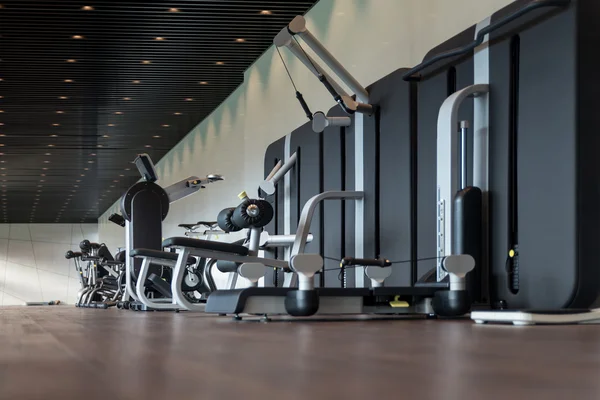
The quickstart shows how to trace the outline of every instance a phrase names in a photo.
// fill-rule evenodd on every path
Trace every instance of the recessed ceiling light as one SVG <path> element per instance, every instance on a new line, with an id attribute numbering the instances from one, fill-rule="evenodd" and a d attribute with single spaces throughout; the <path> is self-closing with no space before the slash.
<path id="1" fill-rule="evenodd" d="M 166 128 L 171 126 L 167 124 L 163 124 L 162 127 Z"/>
<path id="2" fill-rule="evenodd" d="M 39 182 L 45 182 L 45 180 L 39 180 Z"/>
<path id="3" fill-rule="evenodd" d="M 161 136 L 159 135 L 155 135 L 151 137 L 155 138 L 161 138 Z"/>
<path id="4" fill-rule="evenodd" d="M 0 134 L 0 137 L 4 137 L 7 135 L 4 134 Z"/>
<path id="5" fill-rule="evenodd" d="M 131 99 L 130 97 L 124 97 L 123 100 L 128 101 L 132 100 Z"/>
<path id="6" fill-rule="evenodd" d="M 90 156 L 96 156 L 96 153 L 91 153 Z"/>
<path id="7" fill-rule="evenodd" d="M 126 172 L 127 171 L 131 170 L 131 168 L 125 168 Z"/>
<path id="8" fill-rule="evenodd" d="M 57 123 L 53 123 L 52 126 L 57 127 L 61 125 Z"/>
<path id="9" fill-rule="evenodd" d="M 117 115 L 123 115 L 123 112 L 118 111 L 114 113 Z"/>
<path id="10" fill-rule="evenodd" d="M 51 153 L 45 153 L 46 156 L 51 156 Z"/>
<path id="11" fill-rule="evenodd" d="M 85 174 L 80 174 L 81 177 L 85 177 Z"/>
<path id="12" fill-rule="evenodd" d="M 243 38 L 236 38 L 235 41 L 239 43 L 245 42 L 245 39 Z"/>
<path id="13" fill-rule="evenodd" d="M 48 168 L 44 168 L 46 167 L 42 168 L 42 170 L 48 170 Z"/>
<path id="14" fill-rule="evenodd" d="M 113 183 L 117 183 L 120 181 L 117 180 L 113 180 Z"/>
<path id="15" fill-rule="evenodd" d="M 125 177 L 126 176 L 122 174 L 118 175 L 121 177 Z"/>
<path id="16" fill-rule="evenodd" d="M 163 37 L 156 37 L 155 40 L 158 41 L 162 41 L 167 40 Z"/>
<path id="17" fill-rule="evenodd" d="M 179 12 L 181 11 L 177 8 L 171 8 L 167 11 L 172 12 Z"/>
<path id="18" fill-rule="evenodd" d="M 113 127 L 116 125 L 114 124 L 109 124 L 106 126 Z"/>
<path id="19" fill-rule="evenodd" d="M 5 124 L 4 123 L 0 123 L 0 126 L 4 126 Z"/>
<path id="20" fill-rule="evenodd" d="M 52 137 L 58 137 L 58 135 L 54 134 L 48 136 Z"/>
<path id="21" fill-rule="evenodd" d="M 142 82 L 138 80 L 133 80 L 132 83 L 135 84 L 139 84 Z"/>
<path id="22" fill-rule="evenodd" d="M 68 99 L 68 97 L 66 96 L 60 96 L 59 99 L 64 100 Z"/>
<path id="23" fill-rule="evenodd" d="M 149 60 L 142 60 L 141 63 L 146 65 L 151 64 L 151 61 Z"/>
<path id="24" fill-rule="evenodd" d="M 90 6 L 84 6 L 80 9 L 86 11 L 93 11 L 94 9 L 94 7 Z"/>
<path id="25" fill-rule="evenodd" d="M 186 98 L 185 101 L 192 101 L 195 99 L 191 98 Z"/>
<path id="26" fill-rule="evenodd" d="M 74 35 L 73 34 L 72 39 L 82 39 L 85 38 L 81 35 Z"/>
<path id="27" fill-rule="evenodd" d="M 101 137 L 106 138 L 110 138 L 110 136 L 108 135 L 104 135 Z"/>
<path id="28" fill-rule="evenodd" d="M 4 113 L 4 110 L 0 110 L 0 113 Z"/>
<path id="29" fill-rule="evenodd" d="M 60 110 L 55 112 L 58 114 L 64 114 L 64 111 Z"/>
<path id="30" fill-rule="evenodd" d="M 270 15 L 273 13 L 269 10 L 262 10 L 261 12 L 260 10 L 260 14 L 265 15 Z"/>
<path id="31" fill-rule="evenodd" d="M 218 61 L 217 60 L 216 65 L 224 65 L 224 62 L 220 61 Z"/>
<path id="32" fill-rule="evenodd" d="M 40 176 L 44 177 L 47 175 L 45 174 L 40 174 Z"/>
<path id="33" fill-rule="evenodd" d="M 199 84 L 202 85 L 206 85 L 209 83 L 206 81 L 200 81 Z"/>
<path id="34" fill-rule="evenodd" d="M 98 144 L 97 147 L 100 148 L 104 146 L 102 144 Z"/>
<path id="35" fill-rule="evenodd" d="M 88 168 L 84 168 L 85 171 L 88 171 L 90 169 Z"/>
<path id="36" fill-rule="evenodd" d="M 174 115 L 175 115 L 179 116 L 183 114 L 180 112 L 175 112 Z"/>
<path id="37" fill-rule="evenodd" d="M 66 62 L 69 63 L 74 63 L 77 61 L 74 59 L 67 59 Z"/>
<path id="38" fill-rule="evenodd" d="M 0 147 L 4 147 L 6 145 L 4 144 L 0 144 Z"/>
<path id="39" fill-rule="evenodd" d="M 65 79 L 64 82 L 67 83 L 72 83 L 75 82 L 71 79 Z"/>
<path id="40" fill-rule="evenodd" d="M 44 160 L 44 164 L 45 162 L 46 164 L 51 162 L 48 160 Z"/>
<path id="41" fill-rule="evenodd" d="M 92 160 L 88 160 L 89 165 L 90 164 L 93 164 L 95 162 Z"/>
<path id="42" fill-rule="evenodd" d="M 146 145 L 143 147 L 149 148 L 153 147 L 152 146 L 147 144 L 148 145 Z"/>
<path id="43" fill-rule="evenodd" d="M 49 144 L 48 147 L 55 147 L 55 145 L 53 144 Z"/>

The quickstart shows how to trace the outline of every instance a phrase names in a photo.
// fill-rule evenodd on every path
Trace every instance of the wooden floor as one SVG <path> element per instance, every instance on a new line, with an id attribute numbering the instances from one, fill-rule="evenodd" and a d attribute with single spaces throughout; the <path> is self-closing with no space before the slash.
<path id="1" fill-rule="evenodd" d="M 384 320 L 358 321 L 312 321 L 234 322 L 228 318 L 186 313 L 146 313 L 116 310 L 77 309 L 69 306 L 0 309 L 0 399 L 203 399 L 333 399 L 487 399 L 600 399 L 600 325 L 550 327 L 479 326 L 466 321 Z"/>

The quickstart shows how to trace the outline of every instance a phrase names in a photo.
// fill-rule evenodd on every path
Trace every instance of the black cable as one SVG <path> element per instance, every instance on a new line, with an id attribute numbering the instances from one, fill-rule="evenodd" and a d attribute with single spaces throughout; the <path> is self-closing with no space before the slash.
<path id="1" fill-rule="evenodd" d="M 278 47 L 276 45 L 275 47 L 283 64 L 291 83 L 292 84 L 295 91 L 298 92 L 298 91 L 290 73 L 286 64 Z"/>
<path id="2" fill-rule="evenodd" d="M 346 113 L 350 114 L 354 113 L 350 110 L 349 110 L 343 101 L 341 96 L 335 89 L 325 76 L 324 73 L 319 70 L 308 55 L 295 36 L 293 38 L 299 47 L 314 69 L 320 82 L 321 82 L 330 93 L 334 99 L 342 108 Z"/>
<path id="3" fill-rule="evenodd" d="M 319 69 L 317 68 L 308 55 L 295 36 L 292 36 L 292 37 L 295 41 L 305 56 L 313 67 L 315 71 L 316 72 L 317 72 L 319 79 L 323 76 L 323 75 Z"/>
<path id="4" fill-rule="evenodd" d="M 286 64 L 278 47 L 275 47 L 283 64 L 290 81 L 295 91 L 296 96 L 307 118 L 312 121 L 313 119 L 313 115 L 308 105 L 304 99 L 302 93 L 298 91 L 290 72 Z"/>
<path id="5" fill-rule="evenodd" d="M 413 261 L 417 261 L 415 262 L 434 260 L 440 259 L 445 257 L 428 257 L 426 258 L 420 258 Z M 412 261 L 414 260 L 410 259 L 408 260 L 392 261 L 391 264 L 402 264 L 414 262 Z M 324 269 L 323 271 L 330 271 L 341 270 L 343 269 L 339 267 L 337 268 Z M 342 260 L 336 259 L 338 258 L 326 257 L 322 257 L 325 259 L 332 260 L 340 262 Z M 352 268 L 361 267 L 361 265 L 346 265 L 345 268 Z"/>

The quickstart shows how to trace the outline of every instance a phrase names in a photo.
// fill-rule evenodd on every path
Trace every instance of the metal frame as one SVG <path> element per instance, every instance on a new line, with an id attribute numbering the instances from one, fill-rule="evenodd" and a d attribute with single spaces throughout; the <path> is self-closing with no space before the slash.
<path id="1" fill-rule="evenodd" d="M 351 126 L 352 122 L 351 118 L 347 116 L 337 117 L 330 117 L 321 111 L 318 111 L 313 114 L 312 124 L 312 128 L 314 132 L 319 133 L 324 131 L 327 127 L 331 126 L 346 127 Z"/>
<path id="2" fill-rule="evenodd" d="M 147 307 L 152 309 L 167 310 L 175 310 L 180 308 L 175 301 L 174 297 L 170 299 L 166 298 L 156 299 L 150 299 L 146 294 L 145 282 L 147 280 L 150 267 L 153 264 L 173 267 L 174 262 L 170 260 L 152 258 L 150 257 L 143 257 L 143 259 L 136 285 L 136 292 L 138 300 Z"/>
<path id="3" fill-rule="evenodd" d="M 285 163 L 282 163 L 280 160 L 267 177 L 260 185 L 260 189 L 268 195 L 272 195 L 275 193 L 275 189 L 278 183 L 281 179 L 285 177 L 288 171 L 295 166 L 297 158 L 297 153 L 294 153 L 286 159 Z"/>
<path id="4" fill-rule="evenodd" d="M 304 253 L 305 247 L 306 246 L 312 219 L 319 203 L 326 200 L 364 200 L 364 192 L 360 191 L 327 191 L 314 196 L 307 201 L 304 206 L 299 220 L 294 242 L 291 251 L 291 257 Z M 296 285 L 297 281 L 297 274 L 286 274 L 284 281 L 284 287 L 292 287 Z"/>
<path id="5" fill-rule="evenodd" d="M 436 207 L 437 221 L 437 253 L 439 260 L 437 267 L 437 278 L 439 282 L 446 276 L 446 272 L 443 268 L 441 260 L 451 254 L 452 234 L 452 209 L 453 199 L 458 190 L 458 138 L 457 134 L 459 126 L 458 112 L 464 100 L 468 98 L 474 98 L 475 103 L 482 102 L 487 103 L 474 109 L 481 112 L 474 114 L 474 126 L 479 127 L 479 131 L 475 132 L 474 150 L 474 183 L 483 191 L 487 191 L 487 173 L 488 169 L 487 146 L 487 126 L 483 126 L 483 121 L 487 121 L 487 104 L 489 96 L 483 96 L 489 92 L 489 84 L 476 84 L 465 88 L 453 94 L 446 99 L 440 109 L 437 130 L 437 202 Z M 484 142 L 485 146 L 480 145 Z"/>

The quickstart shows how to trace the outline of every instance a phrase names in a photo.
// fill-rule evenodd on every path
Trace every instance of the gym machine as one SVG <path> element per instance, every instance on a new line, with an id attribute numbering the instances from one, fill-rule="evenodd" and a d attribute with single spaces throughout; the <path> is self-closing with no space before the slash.
<path id="1" fill-rule="evenodd" d="M 176 183 L 164 189 L 156 183 L 158 179 L 153 163 L 147 154 L 139 154 L 134 162 L 143 180 L 130 187 L 122 197 L 120 204 L 121 214 L 125 220 L 126 236 L 126 292 L 124 301 L 130 302 L 129 307 L 136 310 L 178 310 L 170 285 L 163 280 L 164 267 L 170 267 L 177 258 L 177 254 L 163 251 L 162 242 L 162 222 L 168 213 L 170 204 L 194 193 L 211 183 L 223 180 L 221 175 L 209 175 L 203 179 L 193 176 Z M 198 261 L 194 258 L 186 259 L 186 265 L 196 265 Z M 201 278 L 197 277 L 195 283 L 199 282 Z M 147 257 L 142 261 L 139 256 Z M 178 287 L 178 291 L 183 289 Z"/>
<path id="2" fill-rule="evenodd" d="M 192 256 L 196 256 L 216 262 L 216 266 L 221 272 L 230 273 L 230 279 L 227 286 L 230 290 L 214 291 L 208 298 L 206 309 L 210 309 L 215 302 L 214 298 L 226 298 L 228 294 L 235 294 L 241 293 L 246 296 L 259 292 L 263 294 L 262 289 L 257 287 L 258 281 L 265 273 L 265 266 L 290 271 L 290 264 L 286 261 L 259 256 L 259 251 L 272 249 L 276 247 L 288 247 L 292 245 L 294 238 L 286 235 L 269 235 L 261 229 L 273 219 L 273 209 L 269 202 L 263 199 L 250 199 L 245 192 L 239 195 L 242 202 L 238 207 L 224 209 L 219 214 L 217 220 L 219 227 L 226 232 L 235 232 L 248 228 L 248 236 L 246 240 L 233 243 L 223 243 L 199 239 L 192 239 L 184 237 L 167 238 L 163 243 L 164 247 L 178 248 L 181 250 L 173 272 L 173 279 L 171 283 L 173 290 L 183 278 L 185 267 L 185 260 Z M 277 184 L 295 164 L 297 156 L 293 155 L 284 163 L 279 161 L 260 186 L 260 190 L 263 194 L 274 193 Z M 190 311 L 205 311 L 203 306 L 191 303 L 176 293 L 177 304 Z M 238 275 L 249 280 L 250 287 L 245 289 L 235 289 Z M 307 234 L 306 241 L 312 241 L 312 235 Z M 225 293 L 225 297 L 219 295 L 215 297 L 215 293 Z M 146 264 L 148 257 L 143 257 Z"/>
<path id="3" fill-rule="evenodd" d="M 80 279 L 81 288 L 78 292 L 76 303 L 76 307 L 93 308 L 106 308 L 117 305 L 120 300 L 124 290 L 124 259 L 116 260 L 104 244 L 92 243 L 87 240 L 83 240 L 80 244 L 81 252 L 74 252 L 70 250 L 65 254 L 65 259 L 73 259 Z M 85 266 L 81 265 L 86 262 Z"/>
<path id="4" fill-rule="evenodd" d="M 328 117 L 322 112 L 311 114 L 309 109 L 301 94 L 296 90 L 296 96 L 301 104 L 307 116 L 312 122 L 313 131 L 319 133 L 329 126 L 342 126 L 346 127 L 354 125 L 355 177 L 355 190 L 361 192 L 364 188 L 364 128 L 367 118 L 376 116 L 376 106 L 369 104 L 369 93 L 308 29 L 304 16 L 297 16 L 276 35 L 273 41 L 278 52 L 281 47 L 287 48 L 325 87 L 346 115 L 341 117 Z M 305 52 L 298 39 L 300 37 L 330 69 L 354 94 L 354 97 L 349 94 L 320 66 L 318 62 Z M 358 238 L 364 233 L 365 211 L 364 198 L 354 199 L 356 217 L 354 230 Z M 361 241 L 357 239 L 354 251 L 355 258 L 364 258 L 364 247 Z M 356 279 L 360 286 L 364 285 L 364 270 L 361 266 L 355 269 Z M 296 87 L 281 54 L 279 53 L 294 88 Z"/>

